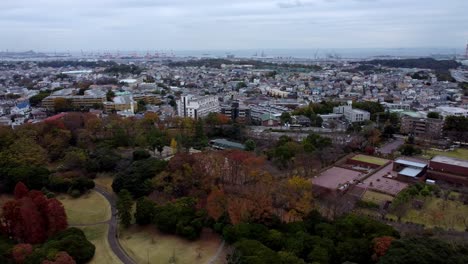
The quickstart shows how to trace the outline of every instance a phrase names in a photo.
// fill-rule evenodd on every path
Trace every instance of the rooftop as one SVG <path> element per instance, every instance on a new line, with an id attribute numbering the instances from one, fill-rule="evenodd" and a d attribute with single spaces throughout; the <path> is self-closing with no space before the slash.
<path id="1" fill-rule="evenodd" d="M 376 157 L 359 154 L 355 156 L 350 159 L 354 160 L 368 163 L 382 166 L 383 165 L 390 161 L 389 160 L 383 159 Z"/>
<path id="2" fill-rule="evenodd" d="M 455 158 L 445 156 L 437 155 L 439 156 L 435 156 L 431 161 L 436 162 L 463 167 L 468 168 L 468 160 L 466 160 Z"/>
<path id="3" fill-rule="evenodd" d="M 335 189 L 348 182 L 352 182 L 353 180 L 357 180 L 363 173 L 356 171 L 342 168 L 338 167 L 333 167 L 321 173 L 318 177 L 313 179 L 312 181 L 314 185 L 320 186 L 331 189 Z"/>
<path id="4" fill-rule="evenodd" d="M 427 166 L 426 164 L 417 162 L 410 161 L 401 159 L 398 159 L 394 162 L 396 163 L 404 165 L 411 166 L 419 168 L 423 168 Z"/>
<path id="5" fill-rule="evenodd" d="M 399 174 L 402 175 L 410 177 L 414 177 L 413 178 L 415 177 L 422 172 L 422 169 L 418 169 L 412 168 L 406 167 L 408 168 L 404 168 L 401 172 L 400 170 Z"/>

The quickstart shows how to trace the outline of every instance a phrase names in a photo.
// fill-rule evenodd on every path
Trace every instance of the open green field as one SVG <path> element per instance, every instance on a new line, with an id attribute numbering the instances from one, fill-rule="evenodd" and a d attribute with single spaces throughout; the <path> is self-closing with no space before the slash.
<path id="1" fill-rule="evenodd" d="M 354 160 L 364 162 L 381 166 L 387 163 L 388 161 L 389 160 L 379 158 L 377 157 L 370 156 L 359 154 L 355 156 L 351 159 Z"/>
<path id="2" fill-rule="evenodd" d="M 90 193 L 75 199 L 67 195 L 59 195 L 58 198 L 64 206 L 66 211 L 69 224 L 71 226 L 75 225 L 84 231 L 88 240 L 96 246 L 95 256 L 90 263 L 95 264 L 106 264 L 121 263 L 119 259 L 114 255 L 108 244 L 107 237 L 108 227 L 109 227 L 107 223 L 101 223 L 110 219 L 111 215 L 111 211 L 110 206 L 106 199 L 95 191 L 91 191 Z"/>
<path id="3" fill-rule="evenodd" d="M 222 241 L 217 234 L 207 232 L 203 233 L 200 239 L 196 241 L 190 241 L 171 235 L 162 234 L 154 227 L 142 227 L 132 226 L 131 228 L 121 231 L 120 238 L 120 243 L 125 250 L 136 262 L 141 264 L 152 263 L 170 263 L 171 259 L 175 258 L 175 263 L 180 264 L 207 263 L 216 253 Z M 214 263 L 222 263 L 225 259 L 224 251 Z"/>
<path id="4" fill-rule="evenodd" d="M 79 227 L 85 232 L 87 239 L 96 246 L 95 256 L 93 258 L 89 263 L 92 264 L 107 264 L 122 263 L 113 253 L 110 248 L 107 240 L 108 224 L 100 224 L 96 225 L 83 227 Z"/>
<path id="5" fill-rule="evenodd" d="M 468 216 L 468 207 L 459 201 L 451 201 L 449 200 L 445 201 L 439 198 L 432 197 L 425 200 L 422 210 L 410 209 L 402 219 L 402 221 L 408 221 L 416 223 L 423 224 L 427 227 L 440 227 L 446 229 L 454 229 L 458 231 L 464 231 L 465 229 L 464 221 Z"/>
<path id="6" fill-rule="evenodd" d="M 78 225 L 93 224 L 108 221 L 111 216 L 111 209 L 109 204 L 106 199 L 95 191 L 90 191 L 90 192 L 78 198 L 73 198 L 67 195 L 60 195 L 57 197 L 64 206 L 69 220 L 69 225 Z"/>
<path id="7" fill-rule="evenodd" d="M 373 202 L 380 205 L 381 204 L 386 201 L 391 201 L 395 198 L 393 196 L 369 190 L 367 190 L 364 195 L 363 198 L 364 201 Z"/>
<path id="8" fill-rule="evenodd" d="M 453 151 L 441 151 L 431 150 L 427 150 L 427 155 L 431 158 L 437 155 L 439 155 L 451 157 L 455 158 L 464 159 L 468 160 L 468 149 L 467 149 L 460 148 Z"/>

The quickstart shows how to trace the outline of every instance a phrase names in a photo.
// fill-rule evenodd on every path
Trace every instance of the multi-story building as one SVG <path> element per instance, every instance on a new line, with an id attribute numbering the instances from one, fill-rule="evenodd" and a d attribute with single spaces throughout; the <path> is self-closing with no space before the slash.
<path id="1" fill-rule="evenodd" d="M 123 111 L 127 111 L 133 113 L 134 113 L 137 108 L 137 103 L 132 96 L 127 95 L 125 96 L 118 96 L 114 97 L 112 102 L 104 102 L 104 109 L 106 112 Z"/>
<path id="2" fill-rule="evenodd" d="M 219 101 L 217 96 L 210 96 L 196 97 L 193 95 L 185 95 L 180 98 L 177 102 L 178 115 L 184 117 L 188 117 L 196 119 L 205 117 L 212 112 L 220 112 L 220 106 Z"/>
<path id="3" fill-rule="evenodd" d="M 348 102 L 348 105 L 335 107 L 334 106 L 333 113 L 338 114 L 343 114 L 345 118 L 347 121 L 352 123 L 365 121 L 370 120 L 370 113 L 366 111 L 359 109 L 353 109 L 351 104 L 352 103 Z"/>
<path id="4" fill-rule="evenodd" d="M 411 134 L 417 137 L 429 138 L 434 139 L 438 139 L 442 138 L 443 134 L 444 121 L 440 119 L 428 118 L 418 118 L 407 116 L 401 117 L 401 125 L 400 129 L 401 133 L 406 134 Z"/>
<path id="5" fill-rule="evenodd" d="M 440 113 L 440 115 L 444 117 L 444 118 L 448 116 L 461 116 L 468 117 L 468 110 L 460 107 L 441 106 L 437 107 L 436 107 L 435 111 L 439 113 Z"/>
<path id="6" fill-rule="evenodd" d="M 251 117 L 250 112 L 250 108 L 246 107 L 248 106 L 243 105 L 238 102 L 233 102 L 235 103 L 221 105 L 220 112 L 227 117 L 234 121 L 235 120 L 239 122 L 245 123 L 249 122 Z"/>
<path id="7" fill-rule="evenodd" d="M 66 99 L 73 107 L 80 108 L 92 108 L 98 105 L 102 105 L 106 100 L 106 92 L 99 90 L 86 90 L 82 96 L 77 94 L 78 89 L 64 89 L 55 92 L 42 100 L 42 106 L 49 110 L 55 110 L 55 105 L 56 99 L 61 98 Z"/>

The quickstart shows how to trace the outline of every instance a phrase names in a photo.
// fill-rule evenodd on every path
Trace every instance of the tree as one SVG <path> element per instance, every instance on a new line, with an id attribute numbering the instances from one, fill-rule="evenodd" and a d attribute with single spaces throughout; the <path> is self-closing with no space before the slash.
<path id="1" fill-rule="evenodd" d="M 281 123 L 284 124 L 288 123 L 291 124 L 292 118 L 290 113 L 288 112 L 283 112 L 280 117 Z"/>
<path id="2" fill-rule="evenodd" d="M 202 119 L 200 119 L 196 121 L 195 126 L 195 133 L 193 138 L 194 148 L 198 149 L 202 149 L 201 150 L 207 146 L 208 146 L 208 139 L 204 130 L 204 124 Z"/>
<path id="3" fill-rule="evenodd" d="M 391 245 L 391 243 L 396 239 L 393 237 L 388 236 L 384 236 L 382 237 L 378 237 L 373 240 L 373 249 L 374 253 L 373 258 L 375 260 L 377 260 L 386 254 Z"/>
<path id="4" fill-rule="evenodd" d="M 22 182 L 18 182 L 15 187 L 14 194 L 15 199 L 18 200 L 28 195 L 29 191 L 29 190 Z"/>
<path id="5" fill-rule="evenodd" d="M 251 140 L 253 139 L 247 139 L 249 140 L 245 141 L 244 146 L 245 144 L 245 150 L 248 151 L 254 151 L 256 147 L 256 145 L 255 141 Z"/>
<path id="6" fill-rule="evenodd" d="M 170 144 L 171 149 L 172 153 L 172 155 L 175 155 L 177 152 L 178 146 L 177 142 L 175 138 L 172 138 Z"/>
<path id="7" fill-rule="evenodd" d="M 21 198 L 6 202 L 3 206 L 3 210 L 0 221 L 1 222 L 0 229 L 2 233 L 19 241 L 34 244 L 41 243 L 49 237 L 67 228 L 68 225 L 64 208 L 58 200 L 54 199 L 47 199 L 42 192 L 33 190 L 25 194 L 20 195 L 16 196 Z M 23 188 L 18 183 L 17 191 Z"/>
<path id="8" fill-rule="evenodd" d="M 28 255 L 30 255 L 33 251 L 33 246 L 30 244 L 18 244 L 14 246 L 11 253 L 14 261 L 15 263 L 20 264 L 24 263 Z"/>
<path id="9" fill-rule="evenodd" d="M 41 263 L 43 264 L 76 264 L 76 262 L 67 252 L 63 251 L 59 252 L 58 252 L 56 256 L 54 261 L 46 260 Z"/>
<path id="10" fill-rule="evenodd" d="M 167 161 L 154 159 L 153 157 L 148 159 L 134 161 L 131 165 L 127 167 L 116 175 L 113 181 L 112 186 L 114 192 L 118 193 L 124 189 L 128 190 L 132 195 L 133 197 L 138 198 L 149 194 L 153 189 L 151 182 L 151 178 L 160 173 L 165 169 L 167 165 Z"/>
<path id="11" fill-rule="evenodd" d="M 420 238 L 405 238 L 393 241 L 389 249 L 385 255 L 381 257 L 378 263 L 381 264 L 399 264 L 420 263 L 445 264 L 468 263 L 468 256 L 466 253 L 467 248 L 465 246 L 454 244 L 450 244 L 443 241 L 431 238 L 422 237 Z"/>
<path id="12" fill-rule="evenodd" d="M 66 112 L 72 110 L 72 105 L 71 101 L 65 98 L 55 98 L 53 101 L 54 108 L 55 112 Z"/>
<path id="13" fill-rule="evenodd" d="M 430 112 L 427 114 L 427 118 L 441 119 L 440 118 L 440 114 L 437 112 Z"/>
<path id="14" fill-rule="evenodd" d="M 153 220 L 155 212 L 155 205 L 152 201 L 145 197 L 143 197 L 138 200 L 136 204 L 135 220 L 138 225 L 147 225 L 153 222 Z"/>
<path id="15" fill-rule="evenodd" d="M 124 189 L 119 192 L 117 202 L 116 204 L 118 217 L 120 219 L 121 225 L 122 223 L 124 227 L 129 227 L 131 223 L 132 218 L 131 213 L 131 209 L 133 202 L 130 192 L 125 189 Z"/>
<path id="16" fill-rule="evenodd" d="M 421 149 L 418 148 L 413 146 L 414 145 L 407 144 L 405 144 L 398 149 L 401 153 L 403 155 L 408 156 L 412 156 L 416 154 L 420 154 L 422 153 Z"/>

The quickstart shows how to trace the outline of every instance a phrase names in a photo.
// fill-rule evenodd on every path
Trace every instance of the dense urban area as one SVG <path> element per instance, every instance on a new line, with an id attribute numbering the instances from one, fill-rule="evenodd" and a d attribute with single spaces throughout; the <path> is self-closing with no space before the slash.
<path id="1" fill-rule="evenodd" d="M 382 57 L 359 60 L 330 55 L 326 58 L 304 59 L 258 55 L 243 59 L 230 54 L 225 57 L 182 57 L 171 54 L 50 56 L 35 52 L 15 53 L 2 52 L 0 63 L 0 263 L 50 264 L 93 263 L 245 264 L 366 263 L 392 264 L 401 263 L 468 263 L 468 58 L 410 58 Z"/>

